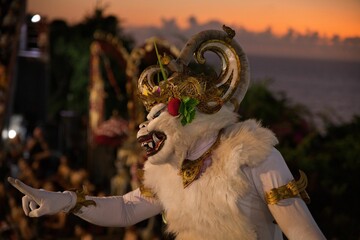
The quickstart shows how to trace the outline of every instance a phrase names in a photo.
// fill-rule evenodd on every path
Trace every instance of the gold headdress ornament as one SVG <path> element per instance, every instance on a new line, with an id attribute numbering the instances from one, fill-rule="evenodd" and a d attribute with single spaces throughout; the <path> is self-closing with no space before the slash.
<path id="1" fill-rule="evenodd" d="M 168 77 L 164 80 L 159 80 L 159 74 L 162 70 L 160 66 L 151 66 L 145 69 L 140 76 L 138 82 L 139 97 L 148 111 L 155 105 L 159 103 L 166 103 L 172 98 L 176 98 L 181 99 L 185 97 L 196 99 L 199 103 L 196 107 L 200 112 L 211 114 L 216 112 L 228 101 L 232 102 L 235 106 L 235 111 L 244 97 L 249 84 L 249 67 L 246 55 L 238 43 L 233 39 L 235 32 L 228 27 L 223 26 L 224 31 L 212 30 L 203 31 L 193 36 L 187 43 L 176 60 L 166 56 L 161 58 L 163 69 Z M 202 64 L 206 62 L 203 54 L 208 51 L 213 52 L 220 58 L 221 64 L 221 71 L 219 75 L 214 77 L 203 74 L 194 74 L 188 66 L 193 57 L 197 63 Z"/>

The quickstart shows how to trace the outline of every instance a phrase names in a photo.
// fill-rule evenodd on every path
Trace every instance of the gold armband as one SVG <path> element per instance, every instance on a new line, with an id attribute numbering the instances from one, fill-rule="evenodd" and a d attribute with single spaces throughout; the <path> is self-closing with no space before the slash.
<path id="1" fill-rule="evenodd" d="M 96 202 L 93 200 L 86 200 L 85 196 L 88 194 L 88 193 L 84 185 L 82 190 L 75 190 L 75 192 L 77 196 L 76 205 L 67 213 L 81 213 L 80 209 L 83 207 L 87 207 L 91 205 L 96 206 Z"/>
<path id="2" fill-rule="evenodd" d="M 306 174 L 303 171 L 299 170 L 300 176 L 299 180 L 297 181 L 293 180 L 286 184 L 277 188 L 272 188 L 269 192 L 265 193 L 265 199 L 267 203 L 272 205 L 277 203 L 281 200 L 289 198 L 300 197 L 304 200 L 307 204 L 310 203 L 310 198 L 305 189 L 306 189 L 308 183 Z"/>

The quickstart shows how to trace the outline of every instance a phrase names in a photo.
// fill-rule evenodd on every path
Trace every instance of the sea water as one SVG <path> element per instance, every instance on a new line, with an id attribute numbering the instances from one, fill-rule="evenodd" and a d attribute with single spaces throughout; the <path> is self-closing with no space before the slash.
<path id="1" fill-rule="evenodd" d="M 360 62 L 356 62 L 335 60 L 311 59 L 301 59 L 278 57 L 248 56 L 251 68 L 251 78 L 254 82 L 266 79 L 271 79 L 269 86 L 270 90 L 276 93 L 283 92 L 289 100 L 291 104 L 301 104 L 307 107 L 313 115 L 315 119 L 321 115 L 325 115 L 336 123 L 342 123 L 351 121 L 355 115 L 360 116 Z"/>

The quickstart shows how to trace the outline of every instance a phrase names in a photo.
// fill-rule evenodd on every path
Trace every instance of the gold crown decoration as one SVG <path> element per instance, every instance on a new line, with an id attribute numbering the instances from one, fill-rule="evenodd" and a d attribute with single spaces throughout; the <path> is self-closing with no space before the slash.
<path id="1" fill-rule="evenodd" d="M 168 56 L 161 57 L 161 62 L 164 67 L 156 65 L 148 67 L 143 71 L 138 80 L 138 91 L 139 97 L 148 111 L 155 105 L 161 103 L 167 103 L 172 98 L 176 98 L 181 99 L 185 97 L 189 97 L 198 100 L 199 104 L 195 107 L 201 112 L 211 114 L 217 112 L 227 102 L 232 102 L 235 106 L 235 111 L 244 97 L 248 87 L 250 79 L 249 74 L 249 65 L 246 55 L 238 43 L 233 39 L 235 32 L 227 26 L 223 26 L 224 31 L 212 30 L 203 31 L 193 36 L 185 45 L 177 59 L 172 59 Z M 193 58 L 199 65 L 203 65 L 207 62 L 203 54 L 208 51 L 215 53 L 220 59 L 220 66 L 221 72 L 215 76 L 203 73 L 196 73 L 188 66 Z M 162 70 L 166 73 L 167 79 L 160 79 L 159 74 Z"/>
<path id="2" fill-rule="evenodd" d="M 159 49 L 163 53 L 177 58 L 180 54 L 180 50 L 176 46 L 165 40 L 157 37 L 152 37 L 145 40 L 144 44 L 134 48 L 131 52 L 130 55 L 126 70 L 126 74 L 128 79 L 126 86 L 126 91 L 129 97 L 128 108 L 129 116 L 131 120 L 130 129 L 134 130 L 145 120 L 146 116 L 145 110 L 142 102 L 139 98 L 137 92 L 137 83 L 140 75 L 143 70 L 148 66 L 153 65 L 157 63 L 157 58 L 154 47 L 155 42 Z"/>

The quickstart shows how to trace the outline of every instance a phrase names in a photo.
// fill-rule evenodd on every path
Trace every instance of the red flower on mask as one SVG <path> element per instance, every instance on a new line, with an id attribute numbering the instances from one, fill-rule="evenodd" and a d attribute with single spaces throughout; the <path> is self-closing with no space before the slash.
<path id="1" fill-rule="evenodd" d="M 169 102 L 168 101 L 168 106 L 167 106 L 169 114 L 171 114 L 173 116 L 178 116 L 179 114 L 179 109 L 181 104 L 181 100 L 177 98 L 171 98 Z"/>

